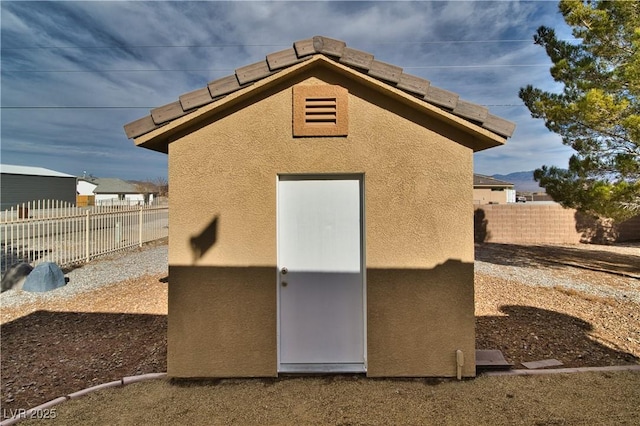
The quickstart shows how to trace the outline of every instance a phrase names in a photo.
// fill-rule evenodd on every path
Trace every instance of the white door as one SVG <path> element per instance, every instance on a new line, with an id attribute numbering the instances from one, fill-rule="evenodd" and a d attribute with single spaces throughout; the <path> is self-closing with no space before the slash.
<path id="1" fill-rule="evenodd" d="M 362 219 L 361 206 L 362 182 L 360 177 L 313 178 L 281 176 L 278 183 L 278 235 L 279 337 L 279 372 L 326 372 L 364 371 L 365 359 L 364 283 L 362 269 Z"/>

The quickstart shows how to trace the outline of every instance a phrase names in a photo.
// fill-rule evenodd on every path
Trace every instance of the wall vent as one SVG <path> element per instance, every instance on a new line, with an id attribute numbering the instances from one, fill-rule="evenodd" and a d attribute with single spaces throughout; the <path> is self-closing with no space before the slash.
<path id="1" fill-rule="evenodd" d="M 331 136 L 348 136 L 348 90 L 340 86 L 330 85 L 299 85 L 293 87 L 293 136 L 298 137 Z"/>
<path id="2" fill-rule="evenodd" d="M 337 125 L 337 99 L 334 97 L 310 97 L 305 99 L 305 123 L 308 125 Z"/>

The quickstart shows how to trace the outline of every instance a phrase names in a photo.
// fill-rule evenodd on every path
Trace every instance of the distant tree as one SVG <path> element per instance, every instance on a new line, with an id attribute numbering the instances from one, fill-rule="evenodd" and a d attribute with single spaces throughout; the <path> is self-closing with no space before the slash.
<path id="1" fill-rule="evenodd" d="M 543 119 L 548 129 L 561 135 L 564 143 L 577 151 L 570 159 L 567 169 L 543 166 L 534 172 L 534 177 L 555 200 L 566 206 L 599 216 L 622 220 L 640 213 L 640 103 L 638 99 L 640 92 L 640 1 L 599 1 L 561 0 L 558 6 L 567 24 L 572 27 L 574 37 L 581 40 L 579 44 L 558 40 L 553 29 L 541 26 L 534 36 L 534 43 L 544 47 L 553 64 L 549 72 L 556 81 L 564 84 L 564 91 L 559 94 L 543 91 L 530 85 L 520 89 L 519 95 L 534 117 Z"/>
<path id="2" fill-rule="evenodd" d="M 137 182 L 136 187 L 139 192 L 145 195 L 145 201 L 149 199 L 149 194 L 153 194 L 160 197 L 168 197 L 168 185 L 167 178 L 159 177 L 154 179 L 149 179 L 145 181 Z"/>
<path id="3" fill-rule="evenodd" d="M 168 197 L 169 192 L 169 188 L 168 181 L 166 178 L 162 177 L 158 177 L 152 181 L 155 185 L 158 191 L 158 196 L 164 197 Z"/>

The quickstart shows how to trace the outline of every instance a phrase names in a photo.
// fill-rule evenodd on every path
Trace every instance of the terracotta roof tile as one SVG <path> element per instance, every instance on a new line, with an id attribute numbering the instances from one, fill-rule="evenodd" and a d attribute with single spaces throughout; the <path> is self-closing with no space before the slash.
<path id="1" fill-rule="evenodd" d="M 266 61 L 267 60 L 259 62 L 236 69 L 236 73 L 235 73 L 238 81 L 241 85 L 259 80 L 268 76 L 272 73 Z"/>
<path id="2" fill-rule="evenodd" d="M 266 59 L 268 65 L 271 70 L 276 70 L 290 66 L 305 60 L 305 58 L 300 58 L 298 57 L 294 48 L 289 49 L 267 55 Z"/>
<path id="3" fill-rule="evenodd" d="M 244 87 L 239 83 L 235 74 L 229 76 L 218 79 L 209 83 L 208 88 L 211 95 L 214 98 L 228 94 L 236 91 Z"/>
<path id="4" fill-rule="evenodd" d="M 396 84 L 400 82 L 400 79 L 402 75 L 402 68 L 394 65 L 375 60 L 373 60 L 368 70 L 368 75 L 388 82 Z"/>
<path id="5" fill-rule="evenodd" d="M 294 49 L 298 57 L 303 57 L 311 55 L 317 53 L 314 44 L 313 38 L 309 39 L 294 42 Z"/>
<path id="6" fill-rule="evenodd" d="M 491 114 L 486 107 L 458 99 L 458 94 L 431 85 L 429 81 L 423 78 L 404 73 L 401 67 L 377 61 L 372 54 L 347 47 L 345 42 L 327 37 L 317 36 L 311 38 L 294 42 L 292 48 L 266 55 L 265 60 L 236 69 L 234 74 L 211 82 L 204 88 L 180 96 L 178 101 L 152 110 L 151 115 L 132 122 L 124 126 L 127 137 L 136 138 L 158 128 L 171 121 L 279 71 L 308 59 L 313 55 L 321 54 L 421 99 L 482 127 L 502 137 L 510 137 L 516 128 L 514 123 Z"/>
<path id="7" fill-rule="evenodd" d="M 427 102 L 452 110 L 454 109 L 458 101 L 459 97 L 456 93 L 430 85 L 424 98 Z"/>
<path id="8" fill-rule="evenodd" d="M 178 101 L 151 110 L 151 116 L 156 124 L 162 124 L 180 117 L 186 114 L 187 112 L 183 110 L 181 103 Z"/>
<path id="9" fill-rule="evenodd" d="M 504 137 L 511 137 L 515 129 L 516 125 L 512 122 L 491 114 L 489 114 L 482 124 L 482 127 Z"/>
<path id="10" fill-rule="evenodd" d="M 188 93 L 183 95 L 179 97 L 180 102 L 183 110 L 185 111 L 205 105 L 209 103 L 213 100 L 211 95 L 207 87 Z"/>
<path id="11" fill-rule="evenodd" d="M 400 76 L 399 81 L 396 87 L 400 89 L 422 97 L 426 95 L 430 85 L 430 83 L 428 80 L 409 74 L 403 72 Z"/>
<path id="12" fill-rule="evenodd" d="M 149 115 L 129 123 L 124 126 L 125 132 L 128 138 L 134 138 L 152 131 L 158 127 L 150 115 Z"/>
<path id="13" fill-rule="evenodd" d="M 366 52 L 361 51 L 345 47 L 342 55 L 339 60 L 339 62 L 344 64 L 365 70 L 369 70 L 374 59 L 373 55 Z"/>
<path id="14" fill-rule="evenodd" d="M 345 48 L 346 48 L 346 43 L 342 41 L 320 36 L 314 36 L 313 39 L 313 45 L 317 53 L 321 53 L 327 55 L 338 57 L 338 58 L 342 56 Z"/>
<path id="15" fill-rule="evenodd" d="M 461 100 L 458 100 L 452 112 L 457 115 L 470 120 L 481 123 L 486 119 L 489 113 L 488 108 L 480 105 Z"/>

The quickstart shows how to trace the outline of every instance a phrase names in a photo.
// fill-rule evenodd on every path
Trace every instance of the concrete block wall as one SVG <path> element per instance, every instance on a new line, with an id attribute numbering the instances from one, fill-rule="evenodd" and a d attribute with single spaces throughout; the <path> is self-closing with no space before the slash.
<path id="1" fill-rule="evenodd" d="M 475 242 L 484 242 L 524 244 L 577 244 L 582 242 L 605 243 L 640 240 L 640 215 L 616 226 L 609 221 L 596 220 L 580 213 L 573 209 L 567 209 L 557 204 L 503 204 L 501 205 L 486 205 L 476 206 L 474 212 L 474 236 Z"/>
<path id="2" fill-rule="evenodd" d="M 640 240 L 640 215 L 626 221 L 622 223 L 618 226 L 618 233 L 619 231 L 618 241 L 629 241 Z"/>

